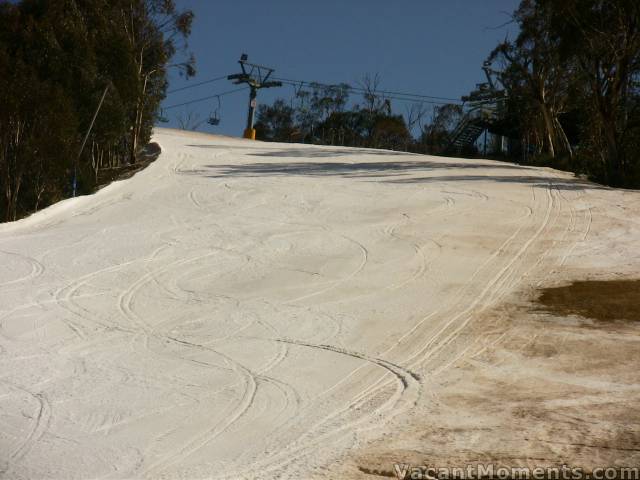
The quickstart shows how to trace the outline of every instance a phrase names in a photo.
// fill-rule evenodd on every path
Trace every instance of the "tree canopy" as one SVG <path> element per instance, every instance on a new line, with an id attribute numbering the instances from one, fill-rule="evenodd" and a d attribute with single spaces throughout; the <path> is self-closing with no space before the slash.
<path id="1" fill-rule="evenodd" d="M 186 53 L 186 40 L 190 33 L 193 16 L 191 11 L 180 11 L 172 0 L 24 0 L 17 2 L 0 1 L 0 106 L 0 188 L 0 216 L 5 220 L 12 220 L 71 195 L 73 172 L 77 172 L 79 193 L 86 193 L 95 190 L 101 172 L 111 172 L 135 162 L 139 151 L 149 140 L 153 123 L 167 87 L 166 70 L 174 65 L 186 75 L 194 74 L 192 57 L 171 65 L 178 53 Z M 104 101 L 81 157 L 80 146 L 104 94 Z"/>
<path id="2" fill-rule="evenodd" d="M 501 68 L 500 79 L 508 95 L 508 115 L 519 132 L 520 140 L 539 156 L 550 160 L 551 165 L 560 166 L 584 173 L 601 182 L 616 186 L 640 186 L 640 109 L 640 3 L 633 0 L 565 0 L 561 2 L 550 0 L 523 0 L 513 16 L 521 31 L 515 40 L 502 42 L 489 56 L 489 61 L 497 61 Z"/>

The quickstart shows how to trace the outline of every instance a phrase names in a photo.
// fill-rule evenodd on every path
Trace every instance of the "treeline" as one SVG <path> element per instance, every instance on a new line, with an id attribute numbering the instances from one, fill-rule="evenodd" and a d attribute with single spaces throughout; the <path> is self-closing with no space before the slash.
<path id="1" fill-rule="evenodd" d="M 412 141 L 411 135 L 402 115 L 392 114 L 390 101 L 376 93 L 379 78 L 365 77 L 364 84 L 368 89 L 361 103 L 349 106 L 351 87 L 345 84 L 334 85 L 310 84 L 307 89 L 299 88 L 291 102 L 279 98 L 271 105 L 259 105 L 256 124 L 257 139 L 269 141 L 297 142 L 392 149 L 406 149 Z"/>
<path id="2" fill-rule="evenodd" d="M 292 100 L 278 99 L 270 105 L 259 105 L 255 127 L 257 139 L 266 141 L 293 142 L 397 150 L 431 154 L 445 154 L 449 152 L 451 134 L 465 113 L 462 104 L 443 104 L 428 108 L 422 103 L 410 103 L 400 115 L 392 110 L 392 99 L 379 89 L 380 76 L 365 75 L 356 91 L 346 84 L 330 85 L 312 83 L 306 88 L 298 88 Z M 358 101 L 349 103 L 354 93 Z M 472 149 L 464 153 L 478 153 Z"/>
<path id="3" fill-rule="evenodd" d="M 0 189 L 0 220 L 12 221 L 71 195 L 75 187 L 79 194 L 92 192 L 101 181 L 118 177 L 120 171 L 137 162 L 139 153 L 149 140 L 156 113 L 167 88 L 167 69 L 174 65 L 186 75 L 193 75 L 193 59 L 170 66 L 172 58 L 185 48 L 193 17 L 191 11 L 179 11 L 172 0 L 24 0 L 12 3 L 2 0 L 0 4 Z M 104 100 L 81 155 L 81 145 L 103 96 Z"/>
<path id="4" fill-rule="evenodd" d="M 640 187 L 640 3 L 636 0 L 523 0 L 512 18 L 521 28 L 516 40 L 503 42 L 489 55 L 489 61 L 499 65 L 498 76 L 506 91 L 506 124 L 511 126 L 509 136 L 518 140 L 524 153 L 534 161 L 588 175 L 599 182 L 613 186 Z"/>

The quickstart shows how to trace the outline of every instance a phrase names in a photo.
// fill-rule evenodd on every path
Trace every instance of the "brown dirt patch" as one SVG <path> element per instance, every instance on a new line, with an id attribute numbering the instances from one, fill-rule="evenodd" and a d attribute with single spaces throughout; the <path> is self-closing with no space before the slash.
<path id="1" fill-rule="evenodd" d="M 578 281 L 566 286 L 559 287 L 545 288 L 538 299 L 538 304 L 546 311 L 559 316 L 576 315 L 602 321 L 640 321 L 640 280 L 614 280 L 612 281 Z"/>

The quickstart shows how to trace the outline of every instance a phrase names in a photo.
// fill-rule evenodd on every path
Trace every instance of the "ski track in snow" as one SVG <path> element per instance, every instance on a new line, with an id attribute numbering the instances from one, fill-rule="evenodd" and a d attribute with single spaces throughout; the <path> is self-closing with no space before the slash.
<path id="1" fill-rule="evenodd" d="M 577 255 L 603 247 L 591 244 L 595 207 L 606 202 L 606 191 L 564 188 L 570 176 L 546 169 L 520 169 L 512 165 L 480 160 L 463 160 L 313 146 L 268 144 L 160 129 L 155 135 L 164 152 L 148 169 L 93 196 L 72 200 L 0 229 L 1 255 L 6 266 L 0 270 L 0 413 L 9 420 L 0 436 L 0 478 L 301 478 L 382 434 L 396 419 L 435 399 L 428 384 L 496 339 L 495 333 L 477 324 L 482 313 L 506 300 L 520 286 L 538 284 Z M 415 162 L 414 168 L 387 168 L 393 162 Z M 381 162 L 375 178 L 361 171 L 364 164 L 374 168 Z M 494 182 L 491 175 L 514 176 L 513 181 Z M 536 178 L 535 183 L 517 180 L 526 174 Z"/>

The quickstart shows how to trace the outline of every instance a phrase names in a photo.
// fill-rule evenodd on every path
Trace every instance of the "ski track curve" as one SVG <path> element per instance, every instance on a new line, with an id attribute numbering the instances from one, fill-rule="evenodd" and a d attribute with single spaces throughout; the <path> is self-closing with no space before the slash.
<path id="1" fill-rule="evenodd" d="M 30 272 L 25 276 L 0 283 L 0 288 L 8 286 L 26 282 L 34 279 L 40 276 L 44 273 L 45 269 L 44 265 L 40 262 L 34 258 L 19 253 L 2 250 L 0 250 L 0 253 L 18 258 L 28 263 L 30 267 Z"/>
<path id="2" fill-rule="evenodd" d="M 81 436 L 105 448 L 98 456 L 100 467 L 67 473 L 99 478 L 181 478 L 199 474 L 197 462 L 248 430 L 256 418 L 268 425 L 232 457 L 211 459 L 221 469 L 207 473 L 210 478 L 298 478 L 315 462 L 327 462 L 380 436 L 383 427 L 411 414 L 417 405 L 437 401 L 437 394 L 426 388 L 434 379 L 509 335 L 482 326 L 482 314 L 505 300 L 516 289 L 540 280 L 539 272 L 563 269 L 578 252 L 589 251 L 598 199 L 582 189 L 561 189 L 554 171 L 537 170 L 538 182 L 492 182 L 491 177 L 501 164 L 487 163 L 487 181 L 455 181 L 449 168 L 382 172 L 374 178 L 331 169 L 329 163 L 373 164 L 390 159 L 358 148 L 347 155 L 332 147 L 277 145 L 164 131 L 158 133 L 164 150 L 158 161 L 112 191 L 89 197 L 23 228 L 0 232 L 1 256 L 9 256 L 19 272 L 0 272 L 0 291 L 7 299 L 0 312 L 0 362 L 32 361 L 44 368 L 50 359 L 60 370 L 46 379 L 34 370 L 21 383 L 13 370 L 1 380 L 10 393 L 2 401 L 28 400 L 30 418 L 0 469 L 4 477 L 46 470 L 49 460 L 35 447 L 45 438 L 63 452 L 54 416 L 67 419 L 67 434 Z M 112 390 L 140 393 L 145 400 L 114 412 L 105 407 Z M 130 464 L 119 462 L 117 441 L 132 431 Z M 13 336 L 8 334 L 24 314 L 47 317 Z M 75 402 L 66 388 L 85 381 L 89 384 Z M 148 392 L 156 388 L 166 396 L 155 404 Z M 160 420 L 157 430 L 139 430 L 154 418 Z M 475 254 L 467 263 L 457 257 L 459 251 Z M 462 272 L 457 279 L 448 272 L 451 264 Z M 485 240 L 481 249 L 472 250 L 468 243 Z M 33 286 L 39 289 L 32 296 L 20 293 Z M 38 452 L 33 471 L 25 465 Z M 420 161 L 439 162 L 436 158 L 420 157 Z M 85 460 L 95 453 L 79 451 Z M 421 183 L 425 173 L 434 177 Z M 218 414 L 201 417 L 208 410 Z"/>
<path id="3" fill-rule="evenodd" d="M 29 396 L 36 404 L 35 412 L 31 416 L 32 420 L 31 425 L 25 438 L 19 441 L 8 457 L 6 465 L 0 467 L 0 475 L 8 475 L 13 465 L 25 456 L 43 436 L 49 428 L 52 417 L 52 412 L 51 405 L 46 395 L 42 392 L 34 393 L 23 387 L 3 381 L 6 385 Z"/>

